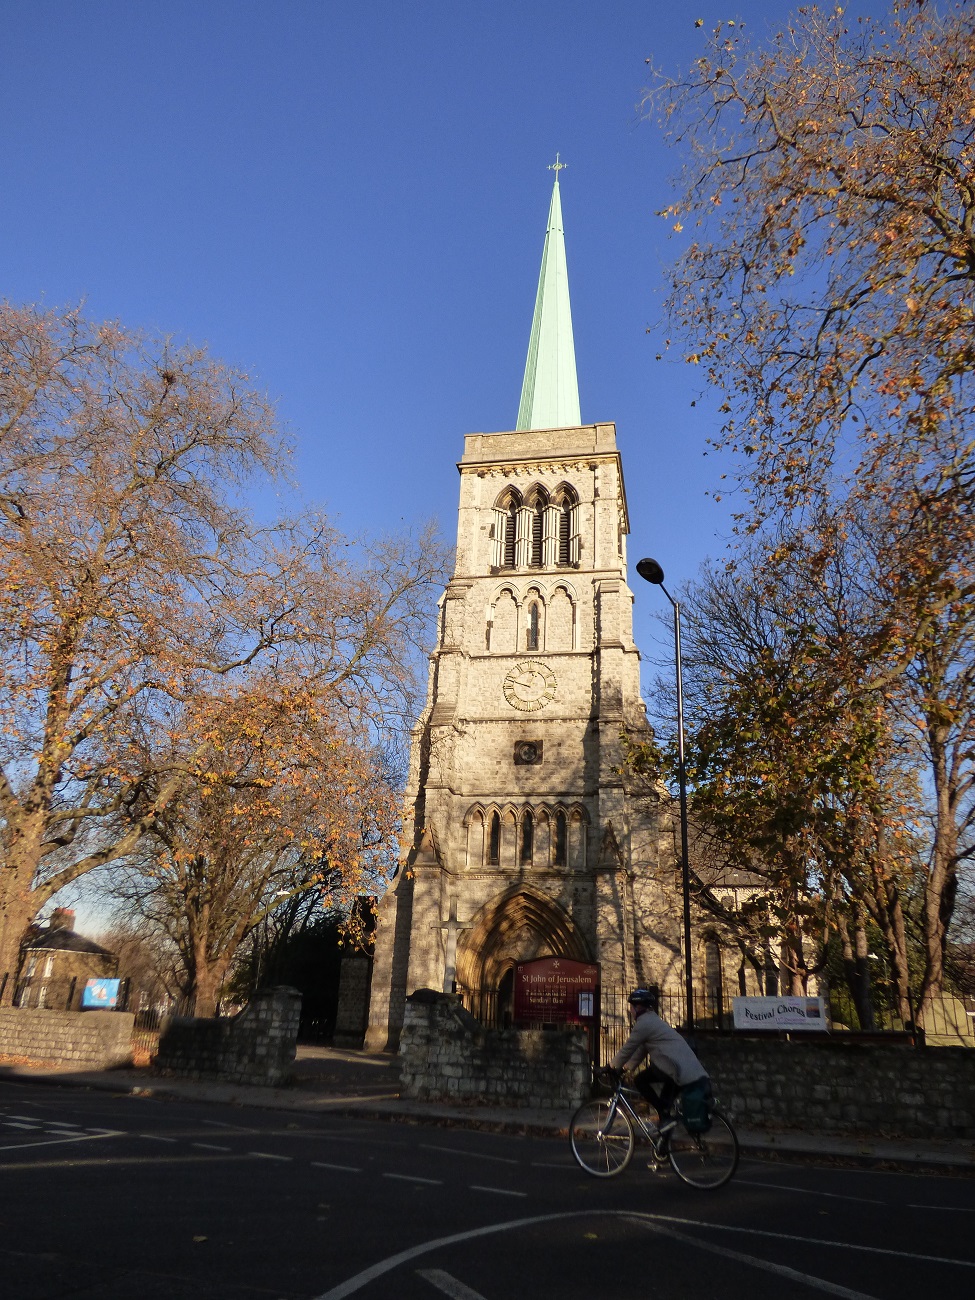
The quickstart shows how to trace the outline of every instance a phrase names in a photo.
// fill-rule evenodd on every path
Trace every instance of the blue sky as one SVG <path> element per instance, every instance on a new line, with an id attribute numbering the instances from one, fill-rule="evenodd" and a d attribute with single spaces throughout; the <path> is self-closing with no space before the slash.
<path id="1" fill-rule="evenodd" d="M 693 21 L 743 17 L 754 36 L 789 13 L 787 4 L 523 0 L 483 3 L 268 0 L 5 0 L 0 55 L 0 294 L 12 300 L 86 304 L 89 314 L 208 343 L 216 355 L 247 368 L 273 397 L 297 447 L 297 477 L 305 500 L 324 504 L 348 533 L 394 530 L 434 515 L 452 540 L 464 433 L 512 429 L 517 410 L 556 150 L 567 164 L 562 190 L 583 421 L 616 420 L 631 512 L 630 560 L 652 553 L 675 584 L 692 575 L 729 529 L 728 505 L 709 500 L 721 466 L 704 453 L 717 402 L 699 391 L 700 373 L 679 363 L 656 361 L 664 267 L 675 251 L 656 212 L 670 200 L 669 179 L 679 162 L 637 107 L 648 78 L 646 57 L 670 71 L 690 62 L 703 43 Z M 638 584 L 637 639 L 643 643 L 658 635 L 650 616 L 663 597 Z"/>

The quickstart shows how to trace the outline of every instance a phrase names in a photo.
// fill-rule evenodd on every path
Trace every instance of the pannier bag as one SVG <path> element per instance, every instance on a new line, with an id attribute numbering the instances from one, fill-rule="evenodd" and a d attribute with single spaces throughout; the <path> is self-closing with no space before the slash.
<path id="1" fill-rule="evenodd" d="M 712 1092 L 709 1079 L 705 1078 L 682 1087 L 680 1091 L 680 1108 L 683 1124 L 689 1133 L 700 1134 L 707 1132 L 712 1127 L 711 1110 Z"/>

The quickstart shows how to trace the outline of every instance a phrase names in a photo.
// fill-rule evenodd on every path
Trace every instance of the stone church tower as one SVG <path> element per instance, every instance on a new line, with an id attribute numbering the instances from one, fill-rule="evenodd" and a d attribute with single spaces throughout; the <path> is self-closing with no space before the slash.
<path id="1" fill-rule="evenodd" d="M 556 171 L 517 428 L 514 432 L 467 435 L 461 461 L 456 567 L 442 600 L 437 645 L 431 657 L 427 705 L 414 730 L 403 833 L 403 865 L 380 904 L 366 1045 L 375 1050 L 396 1047 L 406 996 L 421 987 L 460 992 L 474 1014 L 494 1018 L 510 996 L 515 961 L 556 955 L 600 963 L 603 989 L 652 982 L 676 987 L 680 980 L 673 827 L 669 802 L 660 790 L 631 790 L 623 770 L 624 736 L 647 735 L 626 570 L 627 506 L 614 424 L 581 424 L 570 313 L 558 176 Z"/>

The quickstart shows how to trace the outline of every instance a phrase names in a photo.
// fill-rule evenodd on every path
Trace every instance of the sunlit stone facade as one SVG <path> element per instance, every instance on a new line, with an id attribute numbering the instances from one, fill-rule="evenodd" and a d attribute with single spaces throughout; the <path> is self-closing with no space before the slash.
<path id="1" fill-rule="evenodd" d="M 614 424 L 467 436 L 460 466 L 460 498 L 455 571 L 441 602 L 438 643 L 431 657 L 427 705 L 414 730 L 403 836 L 402 866 L 380 905 L 366 1045 L 376 1050 L 396 1046 L 406 995 L 421 987 L 461 991 L 472 1008 L 503 1012 L 515 961 L 546 955 L 600 962 L 604 987 L 651 983 L 677 988 L 680 981 L 674 838 L 670 802 L 653 788 L 632 789 L 624 773 L 624 736 L 643 737 L 647 726 L 639 685 L 639 655 L 632 638 L 632 594 L 626 582 L 627 508 Z"/>

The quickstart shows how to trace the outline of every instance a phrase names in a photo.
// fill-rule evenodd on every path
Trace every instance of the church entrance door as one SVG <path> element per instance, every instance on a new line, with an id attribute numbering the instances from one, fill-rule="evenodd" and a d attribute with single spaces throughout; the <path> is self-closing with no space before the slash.
<path id="1" fill-rule="evenodd" d="M 483 907 L 458 938 L 456 961 L 457 990 L 467 1007 L 483 1024 L 493 1027 L 511 1026 L 515 1013 L 515 964 L 542 958 L 568 959 L 573 962 L 592 963 L 587 940 L 571 919 L 557 903 L 532 890 L 516 887 Z"/>

